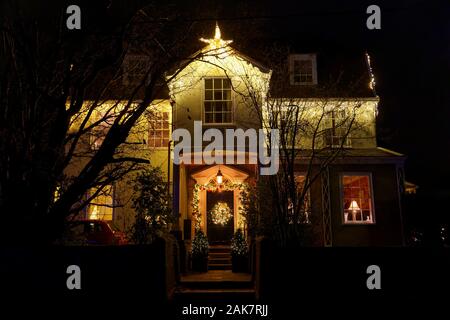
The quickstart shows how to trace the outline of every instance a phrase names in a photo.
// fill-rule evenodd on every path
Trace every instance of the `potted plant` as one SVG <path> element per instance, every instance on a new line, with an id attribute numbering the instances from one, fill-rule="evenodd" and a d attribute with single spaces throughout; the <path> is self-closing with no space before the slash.
<path id="1" fill-rule="evenodd" d="M 242 230 L 239 228 L 235 233 L 232 239 L 231 243 L 232 265 L 232 272 L 248 272 L 248 247 L 247 242 L 244 237 Z"/>
<path id="2" fill-rule="evenodd" d="M 208 266 L 208 261 L 209 245 L 208 240 L 204 233 L 200 230 L 197 230 L 195 234 L 194 238 L 192 242 L 192 270 L 200 272 L 207 272 Z"/>

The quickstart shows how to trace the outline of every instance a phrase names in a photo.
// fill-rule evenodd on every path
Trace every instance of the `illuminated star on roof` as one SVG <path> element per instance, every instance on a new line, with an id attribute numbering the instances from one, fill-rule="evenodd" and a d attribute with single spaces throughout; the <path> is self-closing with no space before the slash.
<path id="1" fill-rule="evenodd" d="M 221 32 L 217 22 L 216 21 L 215 34 L 213 39 L 208 39 L 200 38 L 200 41 L 207 43 L 212 48 L 223 48 L 227 46 L 234 41 L 232 40 L 223 40 L 221 37 Z"/>

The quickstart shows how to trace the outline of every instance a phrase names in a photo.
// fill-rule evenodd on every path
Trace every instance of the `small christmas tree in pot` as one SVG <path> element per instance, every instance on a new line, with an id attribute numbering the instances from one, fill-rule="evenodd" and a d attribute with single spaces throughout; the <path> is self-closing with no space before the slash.
<path id="1" fill-rule="evenodd" d="M 232 272 L 248 272 L 248 247 L 247 242 L 244 237 L 242 230 L 239 228 L 235 233 L 232 239 L 231 245 L 232 263 Z"/>
<path id="2" fill-rule="evenodd" d="M 200 230 L 197 230 L 194 238 L 192 244 L 192 270 L 200 272 L 207 272 L 208 267 L 208 263 L 209 245 L 208 240 L 204 233 Z"/>

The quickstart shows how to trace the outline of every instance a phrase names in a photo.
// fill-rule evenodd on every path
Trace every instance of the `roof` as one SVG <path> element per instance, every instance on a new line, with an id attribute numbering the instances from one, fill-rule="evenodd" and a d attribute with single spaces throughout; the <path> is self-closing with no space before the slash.
<path id="1" fill-rule="evenodd" d="M 303 42 L 301 47 L 291 47 L 285 50 L 281 47 L 274 51 L 270 49 L 263 50 L 256 45 L 247 47 L 248 55 L 238 50 L 233 46 L 229 46 L 233 51 L 233 53 L 258 68 L 264 73 L 272 72 L 269 96 L 273 98 L 319 98 L 323 97 L 332 98 L 376 98 L 375 92 L 369 87 L 371 76 L 365 52 L 359 49 L 354 50 L 322 46 L 309 46 Z M 318 85 L 291 85 L 289 73 L 289 54 L 307 54 L 316 53 Z M 101 98 L 119 99 L 128 98 L 133 90 L 132 86 L 127 88 L 118 76 Z M 88 96 L 95 97 L 106 83 L 113 77 L 112 71 L 105 70 L 98 76 L 88 92 Z M 197 46 L 185 50 L 190 51 L 197 51 L 174 65 L 166 74 L 170 75 L 185 67 L 199 56 L 203 49 L 198 50 Z M 169 99 L 169 90 L 162 79 L 157 95 L 158 99 Z M 143 89 L 137 93 L 136 99 L 141 99 L 143 95 Z"/>
<path id="2" fill-rule="evenodd" d="M 191 62 L 196 61 L 200 61 L 201 55 L 203 49 L 198 50 L 198 51 L 191 55 L 186 59 L 184 59 L 177 64 L 166 73 L 169 75 L 173 75 L 176 71 L 181 70 L 188 66 Z M 264 65 L 260 62 L 244 54 L 232 46 L 228 46 L 230 47 L 230 53 L 232 52 L 234 54 L 245 60 L 255 66 L 259 68 L 261 72 L 267 73 L 271 71 L 268 67 Z"/>
<path id="3" fill-rule="evenodd" d="M 402 163 L 406 160 L 406 156 L 397 152 L 383 148 L 379 147 L 373 148 L 366 148 L 360 149 L 344 148 L 338 151 L 338 153 L 333 162 L 334 164 L 343 162 L 348 163 L 382 163 L 380 162 L 389 163 Z M 333 154 L 337 150 L 329 149 L 325 149 L 321 150 L 316 150 L 315 158 L 319 161 L 328 157 Z M 312 154 L 312 150 L 308 149 L 304 149 L 306 150 L 301 150 L 299 156 L 300 162 L 311 159 Z"/>
<path id="4" fill-rule="evenodd" d="M 301 54 L 316 53 L 318 85 L 291 85 L 289 75 L 288 56 L 284 57 L 286 65 L 282 72 L 274 72 L 272 76 L 270 87 L 270 95 L 274 98 L 315 98 L 326 97 L 330 98 L 335 97 L 344 98 L 372 98 L 376 97 L 373 90 L 369 86 L 371 78 L 366 59 L 365 52 L 349 52 L 327 51 L 327 49 L 320 49 L 323 51 L 313 52 L 295 52 Z"/>

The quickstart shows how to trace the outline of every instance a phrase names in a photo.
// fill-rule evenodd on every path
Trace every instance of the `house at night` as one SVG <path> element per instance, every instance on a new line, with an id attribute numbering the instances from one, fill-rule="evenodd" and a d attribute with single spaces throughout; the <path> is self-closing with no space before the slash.
<path id="1" fill-rule="evenodd" d="M 258 57 L 249 57 L 234 49 L 230 41 L 223 40 L 219 28 L 216 27 L 214 39 L 203 39 L 206 44 L 203 50 L 216 53 L 181 63 L 176 70 L 168 70 L 167 95 L 159 97 L 151 107 L 155 115 L 150 121 L 139 125 L 144 129 L 130 135 L 129 140 L 145 141 L 135 152 L 148 157 L 152 166 L 160 167 L 172 185 L 173 211 L 180 214 L 178 228 L 184 240 L 190 240 L 195 232 L 196 224 L 206 234 L 210 242 L 228 242 L 236 229 L 247 227 L 240 212 L 241 202 L 240 192 L 244 185 L 253 183 L 259 179 L 260 167 L 259 163 L 251 163 L 250 159 L 258 156 L 254 151 L 233 149 L 215 150 L 236 159 L 240 154 L 246 161 L 240 164 L 216 164 L 184 162 L 175 165 L 171 132 L 179 128 L 187 129 L 193 138 L 196 133 L 196 121 L 202 121 L 202 132 L 213 127 L 223 132 L 227 129 L 261 129 L 261 122 L 249 100 L 249 84 L 256 90 L 261 101 L 286 101 L 307 106 L 310 111 L 305 117 L 317 115 L 318 110 L 327 110 L 320 126 L 320 139 L 315 140 L 306 135 L 299 139 L 297 148 L 303 150 L 295 161 L 296 180 L 304 181 L 307 167 L 318 143 L 321 150 L 332 150 L 337 147 L 341 150 L 320 174 L 307 193 L 309 215 L 314 215 L 318 222 L 315 243 L 319 246 L 394 246 L 403 244 L 401 200 L 404 187 L 403 168 L 405 157 L 398 153 L 379 147 L 376 140 L 376 121 L 379 99 L 374 90 L 374 82 L 368 56 L 363 54 L 350 63 L 364 79 L 363 84 L 355 90 L 341 86 L 324 96 L 322 91 L 316 89 L 335 68 L 334 60 L 321 52 L 297 52 L 285 57 L 286 72 L 276 72 L 258 61 Z M 130 200 L 132 190 L 128 181 L 124 179 L 111 185 L 109 194 L 97 197 L 84 211 L 85 218 L 110 220 L 118 229 L 127 230 L 133 222 L 134 213 Z M 349 134 L 344 126 L 338 126 L 339 118 L 349 114 L 356 102 L 359 107 L 354 119 L 361 125 Z M 183 153 L 184 157 L 193 159 L 206 143 L 192 140 L 191 153 Z M 141 63 L 139 55 L 130 55 L 125 59 L 124 68 Z M 221 224 L 208 216 L 221 210 L 227 214 Z M 98 137 L 89 141 L 91 148 L 102 141 Z M 339 109 L 324 107 L 324 100 L 327 105 L 339 104 Z M 321 163 L 314 163 L 318 170 Z"/>

